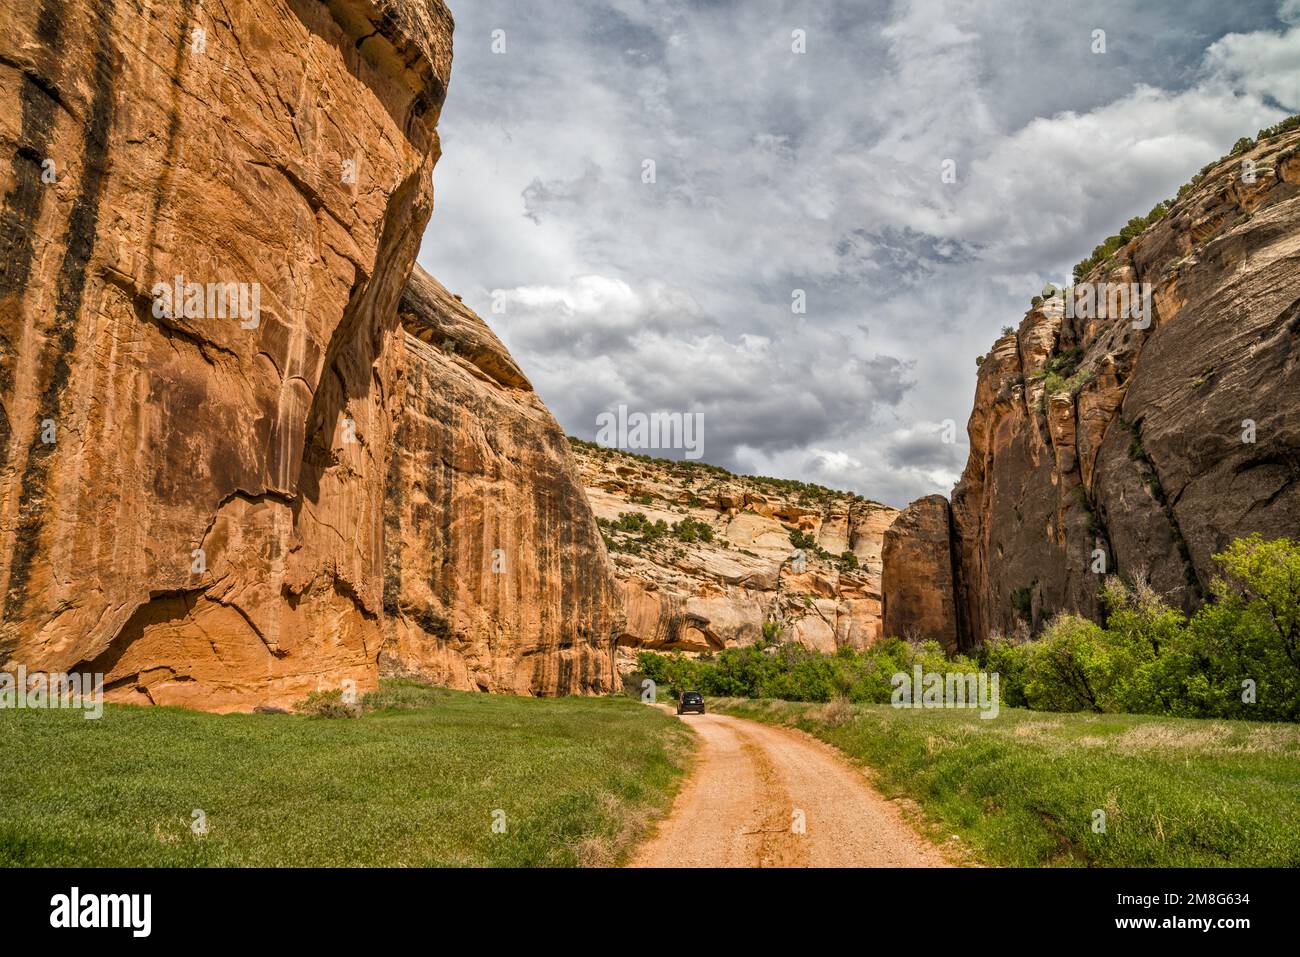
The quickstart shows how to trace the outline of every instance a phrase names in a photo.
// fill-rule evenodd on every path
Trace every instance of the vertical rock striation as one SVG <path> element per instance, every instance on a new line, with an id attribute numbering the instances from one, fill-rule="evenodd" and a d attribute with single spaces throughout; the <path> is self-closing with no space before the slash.
<path id="1" fill-rule="evenodd" d="M 610 691 L 614 689 L 613 646 L 621 625 L 621 606 L 601 537 L 585 497 L 565 435 L 501 343 L 477 316 L 416 266 L 400 304 L 405 367 L 400 385 L 404 395 L 386 501 L 385 643 L 380 665 L 387 674 L 416 677 L 459 688 L 546 695 Z"/>
<path id="2" fill-rule="evenodd" d="M 1069 611 L 1097 617 L 1101 571 L 1144 579 L 1175 604 L 1189 610 L 1200 604 L 1215 573 L 1213 554 L 1242 535 L 1293 536 L 1300 523 L 1300 172 L 1300 130 L 1268 136 L 1209 167 L 1162 217 L 1080 278 L 1097 290 L 1149 283 L 1153 306 L 1149 323 L 1109 307 L 1104 295 L 1093 317 L 1077 308 L 1067 317 L 1062 297 L 1051 298 L 1029 311 L 1015 333 L 1001 337 L 981 363 L 969 426 L 970 457 L 952 498 L 959 642 L 966 649 L 996 633 L 1035 632 L 1056 612 Z M 889 557 L 886 553 L 886 604 L 891 604 Z"/>
<path id="3" fill-rule="evenodd" d="M 0 667 L 106 672 L 110 699 L 229 709 L 292 701 L 322 684 L 373 686 L 382 631 L 383 492 L 397 402 L 396 307 L 432 205 L 431 171 L 439 152 L 436 124 L 450 70 L 452 20 L 441 0 L 235 0 L 216 9 L 187 0 L 145 5 L 107 0 L 42 0 L 0 13 L 0 245 L 0 596 Z M 257 309 L 224 317 L 209 290 L 227 282 Z M 160 290 L 179 283 L 209 291 L 158 309 Z"/>
<path id="4" fill-rule="evenodd" d="M 884 534 L 882 558 L 883 568 L 881 590 L 883 597 L 882 618 L 884 635 L 919 640 L 937 640 L 949 651 L 957 651 L 959 634 L 954 582 L 950 507 L 947 499 L 939 495 L 931 495 L 914 502 L 901 512 Z"/>

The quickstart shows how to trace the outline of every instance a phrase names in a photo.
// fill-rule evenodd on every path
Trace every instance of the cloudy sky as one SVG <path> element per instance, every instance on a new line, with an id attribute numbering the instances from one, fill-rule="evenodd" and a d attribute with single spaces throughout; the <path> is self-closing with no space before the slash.
<path id="1" fill-rule="evenodd" d="M 1070 0 L 587 0 L 449 0 L 457 21 L 452 81 L 441 121 L 444 154 L 435 171 L 436 206 L 419 256 L 422 264 L 494 326 L 568 433 L 591 440 L 601 411 L 703 412 L 704 460 L 734 470 L 814 481 L 901 506 L 923 494 L 949 491 L 964 462 L 976 361 L 1005 325 L 1015 325 L 1046 280 L 1062 281 L 1099 240 L 1167 196 L 1237 139 L 1300 109 L 1300 0 L 1105 0 L 1083 4 Z M 944 420 L 957 422 L 957 445 L 940 441 Z M 804 290 L 806 313 L 792 312 L 793 290 Z"/>

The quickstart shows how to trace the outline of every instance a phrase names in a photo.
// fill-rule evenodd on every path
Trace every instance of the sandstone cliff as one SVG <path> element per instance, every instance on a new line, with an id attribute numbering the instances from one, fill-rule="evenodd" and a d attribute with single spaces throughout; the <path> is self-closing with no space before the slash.
<path id="1" fill-rule="evenodd" d="M 765 623 L 783 637 L 827 652 L 841 646 L 864 647 L 880 638 L 881 549 L 884 532 L 898 514 L 896 510 L 846 493 L 801 483 L 735 475 L 713 466 L 645 457 L 572 440 L 588 498 L 607 538 L 627 618 L 618 642 L 620 668 L 630 669 L 640 648 L 699 654 L 753 642 L 762 636 Z M 638 519 L 619 519 L 639 514 L 650 524 L 662 522 L 663 532 L 647 531 Z"/>
<path id="2" fill-rule="evenodd" d="M 452 19 L 439 0 L 234 2 L 217 14 L 189 0 L 153 5 L 44 2 L 6 9 L 0 28 L 0 64 L 4 270 L 0 301 L 0 579 L 5 601 L 0 663 L 106 672 L 111 698 L 224 708 L 291 700 L 323 681 L 373 684 L 380 635 L 383 483 L 395 407 L 383 384 L 393 376 L 390 342 L 397 302 L 431 208 L 437 120 L 450 68 Z M 258 313 L 222 318 L 205 307 L 156 309 L 157 287 L 180 283 L 233 283 L 256 290 Z M 340 442 L 345 420 L 356 423 L 357 443 Z"/>
<path id="3" fill-rule="evenodd" d="M 477 316 L 417 267 L 400 303 L 405 357 L 402 409 L 390 471 L 386 509 L 385 644 L 381 662 L 384 672 L 462 688 L 532 694 L 608 691 L 614 688 L 613 649 L 620 623 L 618 596 L 599 531 L 585 498 L 565 435 L 497 338 Z"/>
<path id="4" fill-rule="evenodd" d="M 947 498 L 931 495 L 911 503 L 884 533 L 881 561 L 882 626 L 884 635 L 912 640 L 936 640 L 950 651 L 958 650 L 960 630 L 955 599 L 953 541 L 951 531 L 951 512 Z"/>
<path id="5" fill-rule="evenodd" d="M 564 542 L 541 542 L 537 581 L 511 580 L 512 595 L 544 621 L 523 639 L 485 612 L 474 636 L 492 647 L 481 656 L 423 641 L 409 628 L 399 642 L 416 668 L 436 659 L 456 683 L 529 691 L 600 690 L 606 680 L 599 635 L 617 609 L 599 575 L 572 587 L 573 554 L 598 554 L 564 481 L 563 444 L 532 394 L 492 403 L 402 331 L 397 308 L 432 206 L 431 170 L 440 152 L 436 126 L 450 71 L 452 19 L 441 0 L 236 0 L 216 10 L 188 0 L 151 4 L 44 1 L 0 12 L 0 193 L 3 197 L 0 261 L 0 669 L 105 671 L 110 700 L 168 703 L 222 710 L 287 703 L 351 679 L 362 692 L 377 681 L 386 601 L 402 611 L 423 600 L 385 540 L 385 525 L 406 520 L 386 498 L 390 475 L 406 484 L 397 499 L 462 503 L 463 486 L 442 487 L 448 469 L 471 473 L 474 452 L 457 441 L 483 415 L 477 442 L 530 458 L 547 490 L 531 498 Z M 522 377 L 482 325 L 458 340 L 490 389 L 524 390 Z M 409 456 L 391 458 L 398 427 L 435 452 L 423 477 Z M 580 603 L 581 634 L 561 635 L 549 618 L 567 601 Z M 441 553 L 438 583 L 450 581 L 469 545 Z M 443 592 L 435 612 L 454 624 L 458 604 Z M 509 508 L 525 509 L 529 491 L 501 491 Z M 527 482 L 519 468 L 488 480 Z"/>
<path id="6" fill-rule="evenodd" d="M 1153 303 L 1149 323 L 1102 301 L 1094 318 L 1076 304 L 1067 318 L 1063 296 L 1051 297 L 1028 312 L 1017 330 L 998 339 L 982 362 L 969 426 L 970 458 L 952 497 L 957 611 L 963 648 L 997 633 L 1034 632 L 1055 612 L 1069 610 L 1096 617 L 1102 572 L 1143 578 L 1177 605 L 1190 609 L 1200 602 L 1215 571 L 1211 555 L 1242 534 L 1293 535 L 1300 522 L 1300 212 L 1300 131 L 1269 136 L 1206 169 L 1159 219 L 1079 278 L 1087 285 L 1151 284 Z"/>

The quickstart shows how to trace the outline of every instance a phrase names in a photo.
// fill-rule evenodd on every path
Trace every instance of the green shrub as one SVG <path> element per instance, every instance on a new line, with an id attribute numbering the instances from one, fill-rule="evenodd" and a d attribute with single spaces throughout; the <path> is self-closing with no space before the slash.
<path id="1" fill-rule="evenodd" d="M 1041 638 L 1027 646 L 1024 692 L 1029 707 L 1039 710 L 1060 711 L 1103 711 L 1114 665 L 1107 653 L 1104 631 L 1093 622 L 1074 615 L 1060 615 L 1051 622 Z"/>
<path id="2" fill-rule="evenodd" d="M 1050 372 L 1045 375 L 1043 395 L 1044 407 L 1047 399 L 1052 396 L 1063 393 L 1073 396 L 1091 379 L 1091 373 L 1086 370 L 1079 370 L 1069 377 L 1064 377 L 1057 373 Z"/>
<path id="3" fill-rule="evenodd" d="M 604 536 L 608 548 L 639 554 L 641 545 L 653 545 L 669 533 L 669 527 L 663 519 L 652 521 L 641 512 L 621 512 L 617 520 L 597 519 L 602 531 L 623 532 L 625 537 L 618 538 L 608 535 Z"/>
<path id="4" fill-rule="evenodd" d="M 304 699 L 295 704 L 295 711 L 308 717 L 321 718 L 359 718 L 362 710 L 359 704 L 344 701 L 342 690 L 338 688 L 312 692 Z"/>
<path id="5" fill-rule="evenodd" d="M 1233 649 L 1222 649 L 1223 661 L 1232 661 L 1232 673 L 1223 676 L 1224 683 L 1232 686 L 1231 707 L 1239 706 L 1243 680 L 1255 681 L 1258 703 L 1247 705 L 1245 711 L 1257 719 L 1261 710 L 1272 720 L 1300 720 L 1300 541 L 1284 538 L 1266 541 L 1258 533 L 1234 541 L 1228 549 L 1214 556 L 1225 576 L 1212 587 L 1221 619 L 1219 635 L 1231 634 Z"/>
<path id="6" fill-rule="evenodd" d="M 382 682 L 379 690 L 367 693 L 362 700 L 362 705 L 365 712 L 419 710 L 433 706 L 447 699 L 450 693 L 447 689 L 407 680 L 388 679 Z"/>
<path id="7" fill-rule="evenodd" d="M 1040 401 L 1040 408 L 1045 412 L 1049 397 L 1061 393 L 1067 393 L 1073 396 L 1089 381 L 1092 375 L 1090 371 L 1078 369 L 1083 357 L 1082 347 L 1073 347 L 1052 356 L 1044 366 L 1043 377 L 1044 386 Z"/>
<path id="8" fill-rule="evenodd" d="M 1083 357 L 1083 347 L 1076 346 L 1056 353 L 1048 360 L 1044 367 L 1044 372 L 1049 375 L 1053 374 L 1066 378 L 1074 375 Z"/>
<path id="9" fill-rule="evenodd" d="M 982 650 L 981 665 L 986 672 L 999 674 L 999 691 L 1002 704 L 1009 707 L 1028 707 L 1025 689 L 1027 656 L 1024 643 L 1016 643 L 1010 638 L 996 636 L 986 642 Z"/>
<path id="10" fill-rule="evenodd" d="M 1095 247 L 1090 256 L 1076 265 L 1073 270 L 1074 282 L 1081 282 L 1091 270 L 1108 259 L 1121 248 L 1149 227 L 1165 217 L 1172 205 L 1172 201 L 1167 200 L 1156 204 L 1145 216 L 1132 217 L 1117 234 L 1111 236 Z"/>
<path id="11" fill-rule="evenodd" d="M 640 653 L 637 670 L 674 695 L 689 689 L 716 696 L 815 702 L 890 703 L 893 675 L 920 666 L 924 672 L 998 672 L 1002 705 L 1050 711 L 1120 712 L 1273 721 L 1300 721 L 1300 543 L 1286 538 L 1268 542 L 1256 535 L 1239 540 L 1215 557 L 1224 574 L 1211 585 L 1211 600 L 1191 618 L 1167 605 L 1149 586 L 1108 578 L 1101 593 L 1105 621 L 1100 624 L 1071 614 L 1057 615 L 1037 640 L 1020 642 L 994 637 L 983 646 L 978 663 L 963 655 L 948 655 L 936 641 L 913 643 L 891 637 L 861 651 L 845 647 L 829 655 L 780 639 L 781 625 L 767 621 L 759 642 L 693 660 L 680 654 Z M 1031 614 L 1033 585 L 1015 590 L 1013 603 L 1023 618 Z"/>
<path id="12" fill-rule="evenodd" d="M 714 537 L 714 530 L 708 522 L 687 517 L 671 525 L 671 531 L 674 537 L 684 542 L 691 543 L 698 541 L 706 542 L 712 542 Z"/>
<path id="13" fill-rule="evenodd" d="M 1261 140 L 1297 129 L 1300 129 L 1300 114 L 1296 114 L 1286 119 L 1271 127 L 1264 128 L 1259 131 L 1256 139 Z"/>
<path id="14" fill-rule="evenodd" d="M 1249 151 L 1255 144 L 1253 139 L 1249 137 L 1241 137 L 1236 142 L 1230 151 L 1230 155 L 1239 155 Z"/>
<path id="15" fill-rule="evenodd" d="M 792 529 L 789 534 L 789 539 L 791 543 L 795 548 L 803 550 L 815 550 L 818 546 L 814 536 L 799 529 Z"/>
<path id="16" fill-rule="evenodd" d="M 892 675 L 901 672 L 910 674 L 917 663 L 926 671 L 971 673 L 978 669 L 975 663 L 962 656 L 948 657 L 936 641 L 913 645 L 899 639 L 886 640 L 860 652 L 846 647 L 830 655 L 794 643 L 761 641 L 753 645 L 726 649 L 711 658 L 690 659 L 680 654 L 641 653 L 638 657 L 638 670 L 674 695 L 686 690 L 698 690 L 707 695 L 754 698 L 779 698 L 792 701 L 827 702 L 838 699 L 869 703 L 889 703 L 892 697 Z M 765 636 L 779 634 L 779 628 L 764 627 Z"/>
<path id="17" fill-rule="evenodd" d="M 1104 625 L 1066 614 L 1053 619 L 1039 640 L 1019 644 L 994 638 L 981 651 L 982 666 L 1001 675 L 1002 702 L 1044 710 L 1140 713 L 1190 717 L 1277 721 L 1300 721 L 1300 543 L 1289 539 L 1267 540 L 1252 534 L 1214 556 L 1224 574 L 1211 584 L 1209 601 L 1190 618 L 1165 603 L 1149 586 L 1108 578 L 1102 590 Z"/>

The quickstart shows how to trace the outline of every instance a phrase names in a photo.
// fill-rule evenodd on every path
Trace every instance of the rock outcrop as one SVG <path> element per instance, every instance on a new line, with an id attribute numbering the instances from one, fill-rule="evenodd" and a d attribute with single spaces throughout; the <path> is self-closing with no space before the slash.
<path id="1" fill-rule="evenodd" d="M 536 692 L 603 689 L 607 683 L 611 583 L 555 430 L 508 356 L 476 319 L 449 333 L 466 358 L 452 372 L 399 325 L 398 306 L 432 207 L 431 171 L 440 151 L 436 126 L 450 72 L 452 19 L 441 0 L 236 0 L 216 10 L 188 0 L 151 4 L 44 0 L 0 13 L 0 190 L 3 206 L 0 240 L 0 669 L 105 672 L 109 699 L 229 710 L 291 703 L 320 688 L 376 685 L 381 647 L 395 641 L 410 668 L 464 685 Z M 422 601 L 409 571 L 429 566 L 385 544 L 385 525 L 408 517 L 386 499 L 390 474 L 405 482 L 398 500 L 462 504 L 477 460 L 507 507 L 545 513 L 513 531 L 539 555 L 535 581 L 502 579 L 541 625 L 499 619 L 487 610 L 460 646 L 441 646 L 439 613 L 453 637 L 464 608 L 444 591 L 422 617 L 434 630 L 385 621 L 386 600 L 404 612 Z M 455 535 L 434 578 L 473 601 L 477 584 L 457 566 L 475 547 Z M 399 427 L 433 451 L 429 475 L 416 475 L 410 451 L 391 456 Z M 576 602 L 578 631 L 566 634 L 549 618 Z M 521 454 L 518 468 L 492 476 L 492 455 Z M 508 489 L 531 465 L 543 491 Z M 417 277 L 406 300 L 415 313 L 429 281 Z M 575 554 L 593 558 L 573 585 Z M 463 643 L 482 639 L 492 651 L 471 655 Z M 446 515 L 427 516 L 444 533 Z M 481 374 L 481 395 L 467 380 Z"/>
<path id="2" fill-rule="evenodd" d="M 1077 297 L 1067 317 L 1064 296 L 1051 297 L 1028 312 L 1016 332 L 1002 336 L 982 362 L 969 426 L 970 458 L 952 497 L 960 645 L 968 649 L 995 633 L 1035 633 L 1056 612 L 1069 611 L 1096 617 L 1102 575 L 1116 573 L 1145 580 L 1174 604 L 1188 610 L 1200 604 L 1216 571 L 1212 555 L 1237 537 L 1258 531 L 1267 537 L 1293 536 L 1300 523 L 1300 192 L 1300 130 L 1269 136 L 1207 168 L 1164 215 L 1084 275 L 1073 296 L 1104 292 L 1095 311 Z M 1151 308 L 1145 316 L 1111 294 L 1149 284 Z"/>
<path id="3" fill-rule="evenodd" d="M 607 539 L 626 614 L 619 640 L 619 668 L 633 668 L 638 649 L 676 651 L 694 655 L 752 643 L 762 637 L 765 624 L 773 634 L 824 651 L 870 645 L 881 637 L 881 552 L 885 530 L 899 513 L 895 509 L 846 493 L 796 482 L 735 475 L 706 464 L 650 458 L 572 440 L 588 498 Z M 630 527 L 620 516 L 639 514 L 651 523 L 664 522 L 662 534 Z"/>
<path id="4" fill-rule="evenodd" d="M 599 692 L 614 688 L 613 647 L 621 626 L 619 597 L 596 521 L 588 507 L 566 436 L 497 338 L 473 312 L 416 266 L 400 305 L 405 363 L 400 388 L 404 390 L 386 502 L 385 640 L 382 671 L 460 688 L 532 694 Z"/>
<path id="5" fill-rule="evenodd" d="M 949 651 L 956 651 L 959 643 L 950 507 L 947 499 L 940 495 L 931 495 L 911 503 L 884 533 L 881 582 L 883 634 L 916 641 L 937 640 Z"/>
<path id="6" fill-rule="evenodd" d="M 391 392 L 397 303 L 432 207 L 431 171 L 439 153 L 436 125 L 450 70 L 452 20 L 441 0 L 239 0 L 216 11 L 187 0 L 150 5 L 43 0 L 6 7 L 0 27 L 0 190 L 3 194 L 0 307 L 0 571 L 4 605 L 0 660 L 34 669 L 104 671 L 111 699 L 230 709 L 293 700 L 322 683 L 373 686 L 381 637 L 383 489 L 396 406 Z"/>

